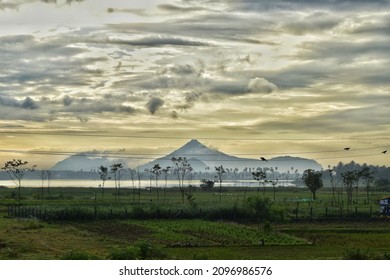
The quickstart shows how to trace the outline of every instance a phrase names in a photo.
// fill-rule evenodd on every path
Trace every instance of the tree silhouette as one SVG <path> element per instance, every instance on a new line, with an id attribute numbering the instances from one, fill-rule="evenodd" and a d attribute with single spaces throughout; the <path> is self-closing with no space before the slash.
<path id="1" fill-rule="evenodd" d="M 119 201 L 120 189 L 120 171 L 123 167 L 121 163 L 117 163 L 110 166 L 110 172 L 114 174 L 115 190 L 115 202 L 117 202 Z"/>
<path id="2" fill-rule="evenodd" d="M 219 183 L 219 191 L 220 193 L 219 198 L 219 202 L 221 202 L 222 190 L 222 182 L 224 175 L 226 172 L 222 165 L 217 167 L 215 167 L 215 169 Z"/>
<path id="3" fill-rule="evenodd" d="M 164 175 L 165 182 L 165 186 L 163 190 L 163 202 L 165 203 L 166 196 L 166 192 L 167 184 L 168 176 L 171 170 L 171 167 L 167 166 L 169 167 L 164 168 L 161 170 Z"/>
<path id="4" fill-rule="evenodd" d="M 352 203 L 353 187 L 354 183 L 358 180 L 358 172 L 355 170 L 351 170 L 353 171 L 348 171 L 341 173 L 341 175 L 344 185 L 346 189 L 348 201 L 348 205 L 351 205 Z"/>
<path id="5" fill-rule="evenodd" d="M 135 170 L 130 168 L 129 171 L 132 182 L 133 196 L 133 202 L 135 199 L 135 184 L 134 180 L 135 178 L 136 172 Z"/>
<path id="6" fill-rule="evenodd" d="M 363 168 L 359 171 L 360 175 L 361 178 L 365 181 L 366 185 L 367 200 L 367 204 L 369 204 L 370 200 L 370 196 L 369 194 L 370 190 L 370 186 L 371 184 L 374 180 L 373 173 L 368 166 L 363 166 Z"/>
<path id="7" fill-rule="evenodd" d="M 302 179 L 311 192 L 312 192 L 312 197 L 314 201 L 316 198 L 316 191 L 321 188 L 323 187 L 322 176 L 322 172 L 313 170 L 314 169 L 306 169 L 303 174 Z"/>
<path id="8" fill-rule="evenodd" d="M 36 165 L 32 166 L 34 167 L 29 167 L 27 166 L 28 162 L 27 161 L 23 161 L 20 159 L 14 159 L 11 161 L 7 161 L 2 169 L 6 171 L 11 179 L 16 185 L 18 188 L 18 201 L 20 205 L 21 193 L 22 181 L 24 177 L 27 172 L 31 172 L 35 170 Z"/>
<path id="9" fill-rule="evenodd" d="M 154 174 L 155 178 L 156 185 L 157 197 L 158 202 L 159 200 L 159 195 L 158 182 L 159 176 L 160 176 L 162 172 L 161 169 L 162 169 L 160 165 L 159 164 L 155 164 L 153 168 L 152 167 L 151 172 Z"/>
<path id="10" fill-rule="evenodd" d="M 111 178 L 109 177 L 108 176 L 108 168 L 104 166 L 100 166 L 98 169 L 98 172 L 100 176 L 100 178 L 102 181 L 102 186 L 101 184 L 102 190 L 102 201 L 104 198 L 104 193 L 105 181 Z"/>
<path id="11" fill-rule="evenodd" d="M 189 173 L 192 168 L 185 157 L 172 157 L 171 162 L 172 160 L 173 166 L 173 171 L 174 173 L 177 177 L 179 185 L 179 187 L 182 197 L 182 202 L 184 203 L 185 192 L 184 191 L 184 180 L 187 173 Z"/>
<path id="12" fill-rule="evenodd" d="M 262 170 L 259 170 L 255 171 L 251 173 L 253 177 L 254 180 L 258 181 L 259 185 L 259 190 L 261 184 L 265 184 L 266 174 L 267 173 Z M 265 195 L 265 187 L 264 185 L 263 196 Z"/>

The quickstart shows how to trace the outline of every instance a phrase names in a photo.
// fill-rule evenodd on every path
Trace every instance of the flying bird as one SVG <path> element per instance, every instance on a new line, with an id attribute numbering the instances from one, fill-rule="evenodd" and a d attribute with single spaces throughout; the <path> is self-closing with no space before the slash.
<path id="1" fill-rule="evenodd" d="M 387 150 L 382 151 L 383 154 L 386 154 L 387 152 Z"/>
<path id="2" fill-rule="evenodd" d="M 268 160 L 263 157 L 260 157 L 261 160 L 264 161 L 268 162 Z"/>
<path id="3" fill-rule="evenodd" d="M 350 147 L 346 147 L 345 149 L 344 147 L 344 150 L 349 151 L 350 149 Z"/>

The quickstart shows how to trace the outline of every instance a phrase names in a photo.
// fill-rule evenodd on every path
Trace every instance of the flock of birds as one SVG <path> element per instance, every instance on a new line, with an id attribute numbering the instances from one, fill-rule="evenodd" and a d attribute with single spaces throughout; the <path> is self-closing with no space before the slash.
<path id="1" fill-rule="evenodd" d="M 348 151 L 352 148 L 349 147 L 345 147 L 344 150 Z M 386 154 L 387 152 L 387 150 L 385 150 L 380 153 Z"/>
<path id="2" fill-rule="evenodd" d="M 261 161 L 269 162 L 268 161 L 265 157 L 260 157 Z M 345 147 L 344 150 L 346 151 L 348 151 L 352 148 L 348 147 Z M 385 150 L 380 153 L 386 154 L 387 152 L 387 150 Z"/>

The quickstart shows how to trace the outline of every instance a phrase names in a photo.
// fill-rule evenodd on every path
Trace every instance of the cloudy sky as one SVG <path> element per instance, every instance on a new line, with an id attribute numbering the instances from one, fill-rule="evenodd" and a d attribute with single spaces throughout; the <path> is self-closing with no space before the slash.
<path id="1" fill-rule="evenodd" d="M 152 157 L 172 151 L 193 138 L 229 154 L 248 157 L 290 155 L 317 159 L 323 166 L 352 161 L 390 166 L 389 155 L 380 153 L 390 147 L 390 67 L 390 0 L 282 0 L 278 1 L 254 0 L 144 0 L 140 1 L 110 0 L 0 0 L 0 161 L 16 157 L 25 159 L 42 167 L 50 166 L 63 157 L 60 152 L 100 151 L 121 152 L 130 157 Z M 24 151 L 50 152 L 57 155 L 24 154 Z M 344 151 L 344 147 L 352 147 L 349 152 Z"/>

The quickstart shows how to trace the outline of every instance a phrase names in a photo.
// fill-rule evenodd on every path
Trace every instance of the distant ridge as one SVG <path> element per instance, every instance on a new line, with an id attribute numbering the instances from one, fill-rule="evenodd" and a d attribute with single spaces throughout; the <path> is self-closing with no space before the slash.
<path id="1" fill-rule="evenodd" d="M 253 170 L 259 168 L 272 168 L 280 172 L 297 172 L 301 173 L 305 170 L 310 168 L 316 170 L 321 170 L 322 166 L 314 160 L 299 157 L 283 156 L 271 158 L 266 161 L 262 161 L 259 159 L 247 158 L 243 158 L 229 155 L 215 149 L 206 146 L 195 139 L 193 139 L 174 151 L 167 155 L 137 167 L 142 171 L 153 168 L 154 164 L 159 164 L 163 168 L 173 165 L 171 159 L 174 157 L 186 157 L 191 166 L 195 172 L 204 172 L 208 169 L 214 172 L 214 167 L 222 165 L 226 169 L 233 170 L 237 167 L 239 172 L 250 168 Z M 102 165 L 107 167 L 115 163 L 121 163 L 126 168 L 130 166 L 134 166 L 134 162 L 130 165 L 130 161 L 120 160 L 106 156 L 96 156 L 92 153 L 80 153 L 71 156 L 55 164 L 50 170 L 85 171 L 96 170 Z"/>
<path id="2" fill-rule="evenodd" d="M 140 170 L 151 169 L 156 164 L 160 164 L 162 168 L 173 165 L 171 161 L 172 157 L 186 157 L 194 170 L 204 172 L 206 168 L 210 168 L 210 170 L 214 170 L 214 167 L 222 165 L 226 168 L 231 169 L 237 168 L 241 171 L 246 168 L 275 168 L 280 172 L 294 171 L 297 170 L 301 173 L 305 170 L 310 168 L 316 170 L 321 170 L 322 166 L 314 160 L 305 158 L 286 156 L 272 158 L 265 162 L 258 159 L 244 158 L 229 155 L 211 148 L 209 148 L 201 143 L 197 140 L 193 139 L 178 149 L 165 156 L 152 161 L 146 164 L 139 166 Z"/>
<path id="3" fill-rule="evenodd" d="M 65 171 L 78 171 L 82 170 L 85 171 L 96 170 L 102 165 L 107 167 L 111 165 L 115 162 L 116 163 L 122 163 L 123 167 L 127 167 L 126 161 L 120 160 L 114 160 L 104 156 L 94 157 L 89 152 L 88 155 L 82 153 L 78 153 L 56 163 L 50 170 Z"/>

